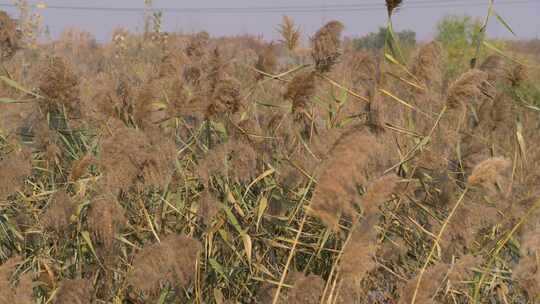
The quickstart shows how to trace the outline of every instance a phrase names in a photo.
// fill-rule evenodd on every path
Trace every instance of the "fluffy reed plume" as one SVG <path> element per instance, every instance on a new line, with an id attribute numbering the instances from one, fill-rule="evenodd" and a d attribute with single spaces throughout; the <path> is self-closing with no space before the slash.
<path id="1" fill-rule="evenodd" d="M 231 115 L 236 113 L 243 107 L 242 103 L 242 99 L 240 93 L 240 88 L 239 82 L 231 78 L 220 80 L 216 87 L 213 94 L 213 98 L 214 102 L 208 111 L 207 115 L 208 117 L 215 116 L 220 113 L 225 113 Z"/>
<path id="2" fill-rule="evenodd" d="M 318 304 L 322 295 L 325 284 L 324 280 L 320 277 L 312 274 L 307 276 L 301 273 L 296 273 L 291 276 L 292 280 L 293 278 L 294 285 L 290 292 L 289 292 L 287 296 L 286 303 L 297 304 Z"/>
<path id="3" fill-rule="evenodd" d="M 354 216 L 355 212 L 353 207 L 359 196 L 357 189 L 357 185 L 367 185 L 368 181 L 375 177 L 375 175 L 385 169 L 384 167 L 388 160 L 387 156 L 388 152 L 383 150 L 388 148 L 383 145 L 372 135 L 365 130 L 361 129 L 352 129 L 341 136 L 331 150 L 328 157 L 322 167 L 322 171 L 313 195 L 311 209 L 312 207 L 312 214 L 320 218 L 329 227 L 336 229 L 341 215 Z"/>
<path id="4" fill-rule="evenodd" d="M 487 81 L 488 77 L 487 73 L 476 69 L 473 69 L 468 71 L 463 74 L 453 83 L 451 85 L 448 91 L 447 100 L 446 98 L 447 104 L 450 108 L 456 108 L 462 105 L 473 103 L 478 98 L 482 96 L 482 85 Z"/>
<path id="5" fill-rule="evenodd" d="M 341 34 L 345 26 L 340 21 L 330 21 L 315 33 L 314 37 L 311 39 L 312 47 L 312 57 L 319 72 L 328 72 L 335 63 L 341 54 L 340 52 L 341 42 Z"/>
<path id="6" fill-rule="evenodd" d="M 351 70 L 351 74 L 353 86 L 364 93 L 364 95 L 368 95 L 369 90 L 373 87 L 376 81 L 377 67 L 377 63 L 375 59 L 372 54 L 368 53 L 360 52 L 355 52 L 349 60 L 348 64 Z"/>
<path id="7" fill-rule="evenodd" d="M 187 47 L 185 48 L 185 52 L 188 57 L 195 60 L 199 60 L 207 54 L 207 48 L 210 41 L 210 37 L 208 33 L 203 31 L 192 36 Z"/>
<path id="8" fill-rule="evenodd" d="M 284 44 L 289 51 L 294 51 L 298 46 L 300 42 L 300 37 L 301 35 L 300 28 L 295 25 L 294 21 L 291 17 L 287 16 L 283 16 L 282 22 L 279 27 L 278 31 L 281 36 L 280 42 Z"/>
<path id="9" fill-rule="evenodd" d="M 92 282 L 91 280 L 81 279 L 74 279 L 70 280 L 65 280 L 61 282 L 57 293 L 54 299 L 53 304 L 83 304 L 92 303 L 92 292 L 93 294 Z"/>
<path id="10" fill-rule="evenodd" d="M 205 224 L 209 224 L 212 219 L 219 211 L 219 201 L 217 197 L 210 192 L 212 191 L 206 189 L 200 194 L 199 207 L 197 213 L 202 219 Z"/>
<path id="11" fill-rule="evenodd" d="M 97 161 L 91 153 L 87 153 L 81 158 L 73 162 L 72 166 L 70 171 L 69 180 L 73 182 L 78 180 L 80 178 L 86 174 L 89 167 Z"/>
<path id="12" fill-rule="evenodd" d="M 487 73 L 488 75 L 488 81 L 491 83 L 495 83 L 502 75 L 504 71 L 503 66 L 504 68 L 504 58 L 498 55 L 494 54 L 487 57 L 482 63 L 479 68 L 481 70 Z"/>
<path id="13" fill-rule="evenodd" d="M 15 20 L 11 19 L 9 15 L 4 11 L 0 10 L 0 62 L 6 60 L 10 59 L 20 47 L 21 43 L 21 32 L 17 28 L 17 24 Z"/>
<path id="14" fill-rule="evenodd" d="M 391 17 L 394 11 L 399 8 L 403 1 L 401 0 L 386 0 L 386 5 L 388 13 L 388 16 Z"/>
<path id="15" fill-rule="evenodd" d="M 413 60 L 412 64 L 410 68 L 411 73 L 420 81 L 424 84 L 429 87 L 433 84 L 440 83 L 442 77 L 441 72 L 441 63 L 440 61 L 442 53 L 442 46 L 438 41 L 433 41 L 424 45 L 418 50 L 416 55 Z"/>
<path id="16" fill-rule="evenodd" d="M 414 295 L 415 289 L 417 292 L 415 303 L 422 304 L 434 304 L 439 303 L 433 299 L 438 288 L 443 282 L 449 268 L 447 264 L 443 263 L 437 263 L 426 270 L 420 285 L 416 290 L 417 284 L 418 276 L 411 279 L 401 288 L 399 304 L 410 304 Z"/>
<path id="17" fill-rule="evenodd" d="M 374 226 L 378 217 L 371 215 L 351 232 L 352 234 L 348 243 L 343 252 L 342 258 L 340 262 L 340 267 L 341 273 L 346 280 L 351 280 L 358 283 L 369 274 L 368 273 L 376 268 L 376 263 L 374 259 L 378 247 L 376 231 Z"/>
<path id="18" fill-rule="evenodd" d="M 79 96 L 79 79 L 73 70 L 72 66 L 67 63 L 62 57 L 53 56 L 46 64 L 41 76 L 39 84 L 40 91 L 48 98 L 49 106 L 65 106 L 71 110 L 78 110 Z"/>
<path id="19" fill-rule="evenodd" d="M 517 281 L 520 287 L 526 291 L 528 296 L 531 301 L 535 302 L 538 298 L 540 294 L 540 268 L 537 255 L 527 255 L 521 258 L 517 266 L 513 269 L 512 273 L 513 279 Z"/>
<path id="20" fill-rule="evenodd" d="M 391 195 L 395 192 L 399 182 L 400 178 L 394 174 L 390 174 L 379 178 L 369 183 L 366 190 L 365 194 L 361 198 L 361 205 L 364 210 L 366 214 L 372 214 L 377 212 L 380 205 L 381 204 L 390 199 Z"/>
<path id="21" fill-rule="evenodd" d="M 45 229 L 51 229 L 59 233 L 66 232 L 69 226 L 71 216 L 74 215 L 77 206 L 75 204 L 71 199 L 68 193 L 63 190 L 61 190 L 54 194 L 49 204 L 45 213 L 41 217 L 41 223 Z"/>
<path id="22" fill-rule="evenodd" d="M 30 304 L 34 303 L 32 296 L 32 279 L 30 273 L 21 276 L 16 287 L 12 287 L 10 281 L 13 273 L 18 265 L 23 260 L 17 256 L 9 259 L 0 266 L 0 304 Z"/>
<path id="23" fill-rule="evenodd" d="M 301 72 L 294 76 L 294 77 L 288 85 L 284 98 L 288 99 L 292 101 L 292 111 L 294 114 L 303 112 L 305 110 L 308 103 L 315 93 L 316 88 L 315 81 L 316 80 L 314 72 Z"/>
<path id="24" fill-rule="evenodd" d="M 137 290 L 143 292 L 148 295 L 160 291 L 160 285 L 168 283 L 175 287 L 186 287 L 194 276 L 195 272 L 195 267 L 201 247 L 199 242 L 186 236 L 178 235 L 169 235 L 159 243 L 148 245 L 135 255 L 133 262 L 133 269 L 129 275 L 128 280 L 131 285 Z"/>
<path id="25" fill-rule="evenodd" d="M 273 44 L 268 44 L 258 55 L 257 61 L 255 64 L 255 68 L 259 70 L 268 74 L 272 74 L 274 71 L 278 63 L 278 59 L 275 52 L 275 48 Z M 262 79 L 264 77 L 258 73 L 257 76 L 258 79 Z"/>
<path id="26" fill-rule="evenodd" d="M 521 84 L 527 79 L 528 75 L 527 67 L 521 64 L 518 64 L 508 70 L 506 74 L 506 78 L 512 87 L 517 87 Z"/>
<path id="27" fill-rule="evenodd" d="M 114 192 L 121 190 L 126 191 L 134 185 L 160 187 L 164 186 L 170 178 L 174 169 L 174 160 L 176 156 L 176 149 L 173 143 L 162 135 L 157 130 L 147 133 L 137 130 L 128 128 L 122 126 L 111 136 L 103 141 L 101 154 L 98 164 L 104 170 L 103 184 L 105 188 Z"/>
<path id="28" fill-rule="evenodd" d="M 474 186 L 480 186 L 494 193 L 497 191 L 497 187 L 502 186 L 504 174 L 511 166 L 511 161 L 498 157 L 487 159 L 479 163 L 473 170 L 471 174 L 468 178 L 469 185 Z"/>
<path id="29" fill-rule="evenodd" d="M 1 160 L 0 161 L 0 182 L 0 200 L 5 200 L 8 196 L 17 191 L 21 191 L 24 186 L 25 179 L 32 174 L 31 151 L 29 150 L 23 150 L 19 151 L 15 151 L 10 153 Z"/>
<path id="30" fill-rule="evenodd" d="M 117 233 L 127 224 L 127 220 L 125 216 L 125 212 L 121 205 L 115 200 L 96 199 L 92 203 L 87 217 L 89 230 L 90 230 L 95 240 L 103 245 L 103 248 L 110 252 L 113 248 L 114 239 Z"/>
<path id="31" fill-rule="evenodd" d="M 206 185 L 214 174 L 218 174 L 231 179 L 236 182 L 249 181 L 256 175 L 258 155 L 253 146 L 248 143 L 236 140 L 225 143 L 211 150 L 207 156 L 200 162 L 197 171 L 199 176 Z"/>
<path id="32" fill-rule="evenodd" d="M 478 256 L 473 256 L 471 253 L 460 258 L 451 268 L 448 274 L 448 279 L 451 285 L 456 286 L 463 285 L 464 283 L 473 279 L 474 272 L 474 268 L 478 266 L 482 262 L 482 258 Z"/>

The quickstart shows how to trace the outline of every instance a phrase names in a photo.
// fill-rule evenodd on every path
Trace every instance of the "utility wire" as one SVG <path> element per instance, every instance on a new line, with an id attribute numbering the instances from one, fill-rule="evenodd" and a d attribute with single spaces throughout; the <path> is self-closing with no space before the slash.
<path id="1" fill-rule="evenodd" d="M 384 5 L 372 3 L 365 3 L 363 4 L 330 4 L 323 6 L 267 6 L 233 7 L 181 8 L 154 8 L 153 11 L 161 11 L 167 13 L 224 13 L 228 14 L 245 13 L 309 13 L 332 12 L 356 12 L 386 10 Z M 417 1 L 406 1 L 401 9 L 445 8 L 463 7 L 475 7 L 488 5 L 485 0 L 480 1 L 470 0 L 456 0 L 452 1 L 444 0 L 417 0 Z M 145 8 L 139 7 L 122 7 L 78 6 L 49 5 L 42 9 L 56 10 L 112 12 L 133 12 L 140 13 L 145 11 Z M 495 5 L 506 5 L 538 3 L 538 0 L 521 0 L 507 1 L 499 0 Z M 4 3 L 0 3 L 0 7 L 16 7 L 14 4 Z"/>

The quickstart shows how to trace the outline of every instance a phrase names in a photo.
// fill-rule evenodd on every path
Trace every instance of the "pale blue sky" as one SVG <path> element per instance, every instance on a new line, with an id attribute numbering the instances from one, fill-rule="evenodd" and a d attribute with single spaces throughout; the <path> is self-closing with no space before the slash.
<path id="1" fill-rule="evenodd" d="M 364 10 L 353 10 L 341 9 L 337 11 L 329 9 L 325 12 L 316 10 L 309 12 L 292 12 L 286 13 L 292 17 L 307 35 L 311 34 L 323 23 L 332 19 L 341 20 L 346 26 L 346 35 L 361 35 L 375 30 L 386 22 L 386 12 L 383 8 L 384 0 L 233 0 L 154 0 L 154 6 L 158 8 L 220 8 L 284 6 L 364 5 L 376 9 Z M 237 34 L 261 34 L 267 39 L 276 39 L 275 29 L 284 12 L 242 13 L 236 12 L 222 13 L 164 13 L 164 30 L 189 32 L 206 30 L 215 36 Z M 487 0 L 404 0 L 404 8 L 397 13 L 394 21 L 396 29 L 411 29 L 416 31 L 420 39 L 432 38 L 437 20 L 448 14 L 468 14 L 472 16 L 485 16 L 487 6 L 474 6 L 473 4 L 487 3 Z M 56 36 L 66 27 L 76 27 L 90 31 L 100 40 L 109 39 L 111 31 L 114 27 L 123 26 L 134 30 L 142 27 L 142 12 L 79 11 L 46 9 L 42 11 L 45 23 L 50 27 L 52 34 Z M 520 37 L 540 38 L 540 0 L 496 0 L 496 9 L 506 20 Z M 44 0 L 49 5 L 116 7 L 143 7 L 143 0 Z M 490 36 L 509 37 L 507 30 L 493 19 L 489 27 Z M 0 0 L 0 4 L 11 3 L 11 0 Z M 15 11 L 8 8 L 9 13 Z M 421 8 L 417 6 L 430 6 Z"/>

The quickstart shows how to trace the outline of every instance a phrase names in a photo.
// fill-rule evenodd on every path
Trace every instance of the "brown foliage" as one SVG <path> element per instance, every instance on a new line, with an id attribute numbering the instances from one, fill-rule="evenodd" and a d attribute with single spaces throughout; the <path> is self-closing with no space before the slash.
<path id="1" fill-rule="evenodd" d="M 8 14 L 0 9 L 0 61 L 6 60 L 11 58 L 20 47 L 21 43 L 21 34 L 18 30 L 16 21 L 10 18 Z"/>
<path id="2" fill-rule="evenodd" d="M 148 245 L 135 255 L 133 262 L 133 269 L 129 276 L 129 282 L 134 288 L 147 294 L 152 294 L 160 290 L 160 284 L 167 282 L 175 287 L 186 287 L 194 276 L 195 270 L 195 264 L 201 247 L 198 241 L 182 235 L 169 235 L 159 243 Z"/>
<path id="3" fill-rule="evenodd" d="M 25 178 L 31 175 L 32 171 L 31 155 L 32 155 L 30 150 L 22 150 L 20 151 L 15 151 L 10 153 L 1 160 L 0 161 L 0 180 L 2 181 L 0 184 L 0 200 L 7 199 L 8 196 L 17 191 L 21 191 L 24 186 Z"/>
<path id="4" fill-rule="evenodd" d="M 340 52 L 341 42 L 341 34 L 345 26 L 340 21 L 330 21 L 315 33 L 314 37 L 311 39 L 312 47 L 312 57 L 315 63 L 317 70 L 321 72 L 328 72 L 335 63 L 341 54 Z"/>
<path id="5" fill-rule="evenodd" d="M 84 279 L 73 279 L 71 280 L 65 280 L 61 282 L 58 292 L 55 298 L 53 303 L 58 304 L 84 304 L 91 303 L 93 290 L 92 285 L 92 281 Z"/>

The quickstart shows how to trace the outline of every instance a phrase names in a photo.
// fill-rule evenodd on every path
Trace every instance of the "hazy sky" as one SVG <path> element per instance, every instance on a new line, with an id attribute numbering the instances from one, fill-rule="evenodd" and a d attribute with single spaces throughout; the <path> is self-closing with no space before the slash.
<path id="1" fill-rule="evenodd" d="M 178 31 L 189 32 L 205 30 L 216 36 L 236 34 L 261 34 L 267 39 L 276 39 L 275 28 L 285 13 L 281 12 L 247 13 L 230 12 L 226 13 L 192 13 L 164 12 L 164 29 L 168 31 Z M 398 12 L 394 22 L 396 29 L 411 29 L 417 32 L 419 39 L 428 39 L 433 37 L 435 27 L 438 20 L 448 14 L 468 14 L 472 16 L 482 16 L 486 15 L 487 5 L 475 6 L 471 5 L 485 3 L 489 0 L 404 0 L 404 8 Z M 109 39 L 112 28 L 123 26 L 134 30 L 142 28 L 142 12 L 100 11 L 80 11 L 45 9 L 42 14 L 53 35 L 57 36 L 65 27 L 76 27 L 90 31 L 100 40 Z M 287 13 L 300 25 L 304 33 L 310 35 L 326 21 L 334 19 L 342 21 L 346 27 L 346 35 L 361 35 L 375 30 L 386 22 L 386 11 L 382 9 L 360 10 L 343 9 L 339 11 L 327 10 L 328 11 L 292 12 Z M 155 8 L 220 8 L 284 6 L 365 5 L 382 8 L 385 0 L 206 0 L 154 0 Z M 496 0 L 496 9 L 513 28 L 519 37 L 540 38 L 540 0 Z M 44 0 L 49 5 L 89 6 L 110 7 L 143 7 L 143 0 Z M 508 31 L 493 18 L 489 26 L 490 36 L 510 37 Z M 12 3 L 8 0 L 0 0 L 0 4 Z M 413 6 L 426 6 L 430 7 L 419 8 Z M 13 13 L 14 9 L 6 8 Z"/>

